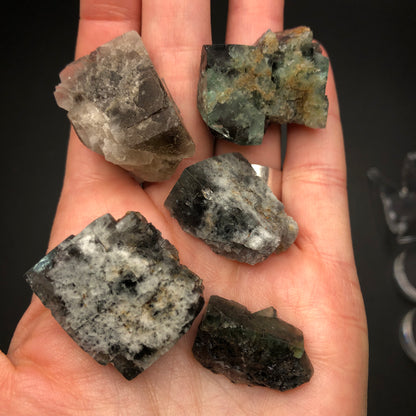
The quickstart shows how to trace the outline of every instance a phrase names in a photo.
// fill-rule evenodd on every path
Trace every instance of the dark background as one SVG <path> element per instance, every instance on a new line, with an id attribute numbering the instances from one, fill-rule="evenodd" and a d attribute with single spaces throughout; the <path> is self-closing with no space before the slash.
<path id="1" fill-rule="evenodd" d="M 416 1 L 344 0 L 333 1 L 287 0 L 285 15 L 285 27 L 309 25 L 330 54 L 336 77 L 343 121 L 348 170 L 350 209 L 355 255 L 368 317 L 370 345 L 369 415 L 416 415 L 416 365 L 403 354 L 398 341 L 398 325 L 403 315 L 414 306 L 399 294 L 392 279 L 392 263 L 397 249 L 385 229 L 378 199 L 374 197 L 366 177 L 366 171 L 373 166 L 379 167 L 387 177 L 399 183 L 401 164 L 406 152 L 416 150 L 415 117 L 415 79 Z M 60 70 L 73 59 L 79 9 L 77 0 L 58 1 L 45 0 L 41 2 L 20 1 L 3 8 L 2 24 L 1 107 L 1 202 L 0 321 L 0 349 L 6 351 L 14 329 L 29 301 L 31 293 L 21 276 L 44 255 L 62 181 L 69 125 L 64 112 L 57 107 L 52 94 Z M 213 12 L 214 42 L 221 42 L 224 36 L 226 1 L 212 1 Z"/>

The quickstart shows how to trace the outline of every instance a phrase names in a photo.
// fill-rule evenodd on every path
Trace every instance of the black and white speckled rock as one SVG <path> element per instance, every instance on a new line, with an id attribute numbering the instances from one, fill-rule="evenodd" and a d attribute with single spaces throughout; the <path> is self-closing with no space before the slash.
<path id="1" fill-rule="evenodd" d="M 283 204 L 277 199 L 264 181 L 258 177 L 248 161 L 240 153 L 229 153 L 207 159 L 190 166 L 185 169 L 166 200 L 164 204 L 185 231 L 205 241 L 214 252 L 238 261 L 255 264 L 266 259 L 271 253 L 285 251 L 296 239 L 298 227 L 295 221 L 285 213 Z"/>
<path id="2" fill-rule="evenodd" d="M 294 388 L 310 380 L 313 373 L 313 367 L 304 349 L 303 334 L 299 329 L 277 318 L 275 309 L 271 307 L 255 313 L 251 313 L 243 306 L 235 302 L 216 296 L 211 296 L 206 311 L 199 327 L 193 348 L 194 357 L 205 367 L 216 373 L 223 374 L 235 383 L 264 386 L 283 391 Z"/>
<path id="3" fill-rule="evenodd" d="M 102 155 L 109 161 L 127 170 L 140 181 L 161 181 L 170 177 L 179 163 L 184 158 L 192 156 L 194 152 L 194 144 L 182 122 L 177 108 L 163 83 L 159 78 L 141 39 L 137 32 L 130 31 L 114 39 L 98 48 L 90 54 L 68 65 L 60 74 L 61 82 L 56 88 L 55 97 L 58 105 L 68 111 L 68 116 L 82 142 L 92 150 Z"/>
<path id="4" fill-rule="evenodd" d="M 148 367 L 175 344 L 182 334 L 186 332 L 203 306 L 202 281 L 185 266 L 180 265 L 176 249 L 166 240 L 161 237 L 160 232 L 139 213 L 130 212 L 117 222 L 109 213 L 100 217 L 75 236 L 70 236 L 36 264 L 25 276 L 32 289 L 51 312 L 57 321 L 78 344 L 101 364 L 112 363 L 127 379 L 131 379 Z"/>

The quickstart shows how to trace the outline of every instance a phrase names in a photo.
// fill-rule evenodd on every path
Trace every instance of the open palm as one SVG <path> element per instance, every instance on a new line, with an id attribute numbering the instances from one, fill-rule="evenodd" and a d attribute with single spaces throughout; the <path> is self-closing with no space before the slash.
<path id="1" fill-rule="evenodd" d="M 211 42 L 209 0 L 81 0 L 81 16 L 76 56 L 84 55 L 103 43 L 129 30 L 135 29 L 140 33 L 159 74 L 164 79 L 183 116 L 185 125 L 196 143 L 196 156 L 183 162 L 171 180 L 141 187 L 125 172 L 83 146 L 72 131 L 69 144 L 66 176 L 50 242 L 51 249 L 69 235 L 77 233 L 95 218 L 109 211 L 117 219 L 130 210 L 139 211 L 178 249 L 181 261 L 204 280 L 206 300 L 212 293 L 238 301 L 253 311 L 273 305 L 281 318 L 303 329 L 306 349 L 316 371 L 310 382 L 284 394 L 267 388 L 231 384 L 224 376 L 215 375 L 202 367 L 192 356 L 191 350 L 196 324 L 166 355 L 132 381 L 127 381 L 111 366 L 102 367 L 79 348 L 57 323 L 36 296 L 16 329 L 7 356 L 0 352 L 0 415 L 168 415 L 365 415 L 367 372 L 367 333 L 364 309 L 353 257 L 348 216 L 344 151 L 337 99 L 332 72 L 328 81 L 329 113 L 327 127 L 318 131 L 299 126 L 289 126 L 287 151 L 283 169 L 281 165 L 279 130 L 274 125 L 269 129 L 262 146 L 244 147 L 212 139 L 198 114 L 196 96 L 201 45 Z M 270 186 L 299 225 L 299 238 L 287 252 L 272 256 L 256 266 L 241 264 L 214 254 L 205 244 L 183 232 L 164 207 L 163 202 L 184 167 L 201 159 L 229 151 L 240 151 L 252 162 L 271 167 Z M 252 44 L 266 29 L 281 30 L 283 26 L 283 0 L 230 0 L 226 43 Z"/>

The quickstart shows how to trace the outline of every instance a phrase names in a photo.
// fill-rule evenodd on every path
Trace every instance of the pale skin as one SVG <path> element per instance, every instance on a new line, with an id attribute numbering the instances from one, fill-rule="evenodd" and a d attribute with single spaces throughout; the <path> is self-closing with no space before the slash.
<path id="1" fill-rule="evenodd" d="M 195 106 L 201 45 L 211 43 L 209 0 L 81 0 L 81 15 L 76 52 L 77 57 L 87 54 L 101 44 L 129 30 L 139 32 L 160 76 L 164 79 L 181 112 L 186 126 L 196 144 L 195 156 L 182 162 L 173 178 L 163 183 L 145 184 L 143 189 L 125 172 L 83 146 L 71 130 L 65 178 L 50 240 L 51 249 L 71 234 L 76 234 L 95 218 L 109 211 L 117 219 L 130 210 L 139 211 L 178 249 L 181 261 L 203 279 L 205 300 L 213 293 L 240 302 L 253 311 L 273 305 L 281 318 L 302 329 L 307 351 L 316 372 L 309 383 L 284 393 L 266 388 L 232 384 L 228 379 L 204 369 L 192 356 L 191 347 L 199 319 L 171 351 L 132 381 L 127 381 L 111 365 L 101 366 L 75 344 L 35 296 L 16 329 L 7 355 L 0 352 L 0 415 L 233 415 L 366 415 L 368 343 L 365 313 L 353 256 L 347 202 L 345 157 L 341 124 L 333 74 L 330 70 L 327 90 L 329 110 L 327 128 L 314 130 L 300 126 L 288 126 L 288 140 L 286 157 L 281 167 L 279 127 L 270 127 L 261 146 L 243 147 L 220 141 L 214 143 Z M 184 233 L 163 206 L 164 200 L 183 169 L 190 164 L 214 155 L 239 150 L 253 163 L 271 166 L 270 186 L 299 224 L 299 235 L 294 245 L 285 253 L 272 256 L 255 267 L 231 261 L 215 254 L 202 242 Z M 277 32 L 283 28 L 283 0 L 230 0 L 226 43 L 252 44 L 267 28 Z"/>

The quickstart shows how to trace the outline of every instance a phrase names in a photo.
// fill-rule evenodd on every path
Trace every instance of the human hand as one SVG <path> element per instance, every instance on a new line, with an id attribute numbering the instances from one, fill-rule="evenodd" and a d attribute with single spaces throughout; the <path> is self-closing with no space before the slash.
<path id="1" fill-rule="evenodd" d="M 58 324 L 36 296 L 16 329 L 7 357 L 0 352 L 0 414 L 11 415 L 181 415 L 284 415 L 315 414 L 320 416 L 365 414 L 367 377 L 367 333 L 364 309 L 354 262 L 348 216 L 345 161 L 341 126 L 333 76 L 330 71 L 327 92 L 330 103 L 326 129 L 314 130 L 300 126 L 288 126 L 288 143 L 283 169 L 281 165 L 279 129 L 271 125 L 261 146 L 244 147 L 221 141 L 214 142 L 197 111 L 196 98 L 201 46 L 211 42 L 209 0 L 81 0 L 81 16 L 77 46 L 77 57 L 87 54 L 101 44 L 129 30 L 138 30 L 159 74 L 165 81 L 182 114 L 186 126 L 196 144 L 196 155 L 182 163 L 172 179 L 162 183 L 146 184 L 143 189 L 125 172 L 83 146 L 71 130 L 65 179 L 50 241 L 50 249 L 71 234 L 76 234 L 95 218 L 109 212 L 117 219 L 130 210 L 139 211 L 178 249 L 181 261 L 204 280 L 206 300 L 213 293 L 240 302 L 253 311 L 273 305 L 281 318 L 300 328 L 304 332 L 306 350 L 315 370 L 311 382 L 284 393 L 265 388 L 231 384 L 225 377 L 214 374 L 204 368 L 193 358 L 191 350 L 196 325 L 163 357 L 132 381 L 127 381 L 111 366 L 102 367 L 77 346 Z M 285 253 L 272 256 L 256 266 L 241 264 L 216 255 L 202 242 L 184 233 L 162 205 L 182 170 L 188 165 L 216 154 L 239 150 L 252 163 L 270 166 L 270 187 L 284 204 L 286 210 L 298 223 L 300 231 L 295 244 Z M 283 0 L 230 0 L 226 43 L 252 44 L 266 29 L 281 30 L 283 26 Z"/>

